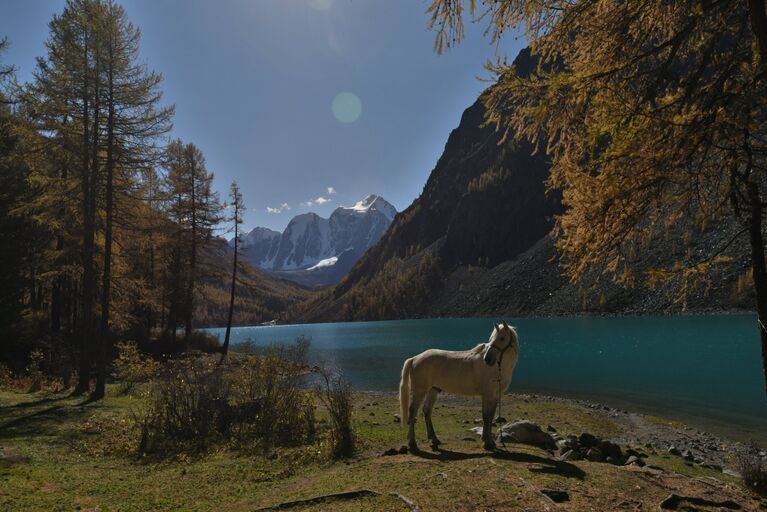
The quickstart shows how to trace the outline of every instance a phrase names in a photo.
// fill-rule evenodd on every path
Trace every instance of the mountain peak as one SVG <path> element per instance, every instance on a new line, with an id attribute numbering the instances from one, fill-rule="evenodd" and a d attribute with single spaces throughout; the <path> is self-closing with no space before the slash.
<path id="1" fill-rule="evenodd" d="M 368 212 L 372 210 L 378 211 L 391 220 L 396 216 L 397 212 L 396 208 L 380 196 L 375 194 L 370 194 L 353 205 L 343 209 L 352 210 L 358 212 Z"/>
<path id="2" fill-rule="evenodd" d="M 263 228 L 256 228 L 246 235 L 247 242 L 242 244 L 244 258 L 257 267 L 277 272 L 284 271 L 286 278 L 290 279 L 290 273 L 301 271 L 315 273 L 321 272 L 326 274 L 315 279 L 331 279 L 335 282 L 342 277 L 368 248 L 378 242 L 397 214 L 393 206 L 377 194 L 369 194 L 352 206 L 336 208 L 327 220 L 313 212 L 307 212 L 294 216 L 282 233 Z M 339 262 L 339 270 L 332 269 Z M 298 280 L 305 278 L 296 274 Z"/>

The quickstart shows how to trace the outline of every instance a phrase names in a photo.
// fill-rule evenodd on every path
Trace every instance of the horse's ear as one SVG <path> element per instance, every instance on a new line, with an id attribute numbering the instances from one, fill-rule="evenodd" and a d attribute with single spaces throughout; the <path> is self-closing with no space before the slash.
<path id="1" fill-rule="evenodd" d="M 500 329 L 499 330 L 499 326 L 494 320 L 493 323 L 494 331 L 499 331 Z"/>
<path id="2" fill-rule="evenodd" d="M 510 329 L 510 327 L 504 319 L 502 322 L 502 323 L 504 327 L 508 329 L 509 327 Z"/>

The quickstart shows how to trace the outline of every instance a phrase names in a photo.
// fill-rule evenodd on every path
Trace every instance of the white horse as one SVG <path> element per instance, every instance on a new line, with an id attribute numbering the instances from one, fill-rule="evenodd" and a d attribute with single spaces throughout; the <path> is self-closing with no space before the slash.
<path id="1" fill-rule="evenodd" d="M 501 325 L 493 322 L 493 330 L 487 343 L 480 344 L 468 351 L 452 351 L 429 349 L 416 356 L 406 360 L 403 367 L 399 391 L 401 422 L 408 425 L 408 443 L 411 451 L 418 451 L 415 435 L 415 426 L 417 411 L 422 402 L 428 437 L 435 449 L 441 443 L 436 436 L 431 419 L 433 407 L 439 393 L 443 391 L 461 395 L 482 397 L 483 439 L 485 449 L 490 450 L 496 449 L 492 434 L 492 422 L 500 397 L 511 383 L 513 371 L 517 363 L 519 350 L 519 340 L 515 329 L 503 321 Z"/>

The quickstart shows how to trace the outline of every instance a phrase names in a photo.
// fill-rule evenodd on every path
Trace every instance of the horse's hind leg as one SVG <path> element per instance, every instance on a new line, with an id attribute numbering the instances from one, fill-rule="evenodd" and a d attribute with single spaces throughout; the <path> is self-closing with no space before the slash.
<path id="1" fill-rule="evenodd" d="M 434 431 L 432 420 L 432 411 L 440 391 L 436 388 L 432 387 L 427 394 L 423 407 L 423 412 L 427 429 L 427 436 L 432 442 L 432 447 L 435 447 L 441 444 Z"/>
<path id="2" fill-rule="evenodd" d="M 426 391 L 421 389 L 416 385 L 411 382 L 411 395 L 409 408 L 408 443 L 410 450 L 414 452 L 418 450 L 415 434 L 415 424 L 418 410 L 426 395 Z"/>

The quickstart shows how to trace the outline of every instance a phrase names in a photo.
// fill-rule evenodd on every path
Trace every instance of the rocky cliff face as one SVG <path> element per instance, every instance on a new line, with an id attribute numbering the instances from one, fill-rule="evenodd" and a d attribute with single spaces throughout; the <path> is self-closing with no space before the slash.
<path id="1" fill-rule="evenodd" d="M 293 309 L 288 315 L 294 322 L 404 318 L 430 316 L 457 316 L 535 314 L 569 314 L 585 312 L 632 313 L 689 309 L 738 309 L 749 303 L 748 293 L 738 291 L 748 266 L 736 250 L 730 268 L 716 275 L 718 299 L 710 301 L 701 288 L 692 291 L 691 301 L 679 300 L 678 290 L 686 284 L 677 280 L 651 291 L 643 288 L 624 290 L 604 276 L 590 276 L 582 283 L 574 286 L 564 277 L 550 235 L 555 216 L 563 211 L 558 192 L 545 192 L 550 166 L 545 157 L 534 155 L 528 144 L 499 143 L 499 137 L 492 126 L 484 126 L 484 107 L 481 98 L 464 112 L 459 125 L 452 133 L 420 196 L 397 217 L 380 241 L 367 252 L 339 284 Z M 681 229 L 654 243 L 651 263 L 669 267 L 688 250 L 696 250 L 688 243 L 679 243 Z M 732 226 L 716 226 L 700 233 L 693 243 L 714 243 L 732 230 Z M 514 61 L 521 73 L 530 73 L 536 64 L 526 49 Z"/>

